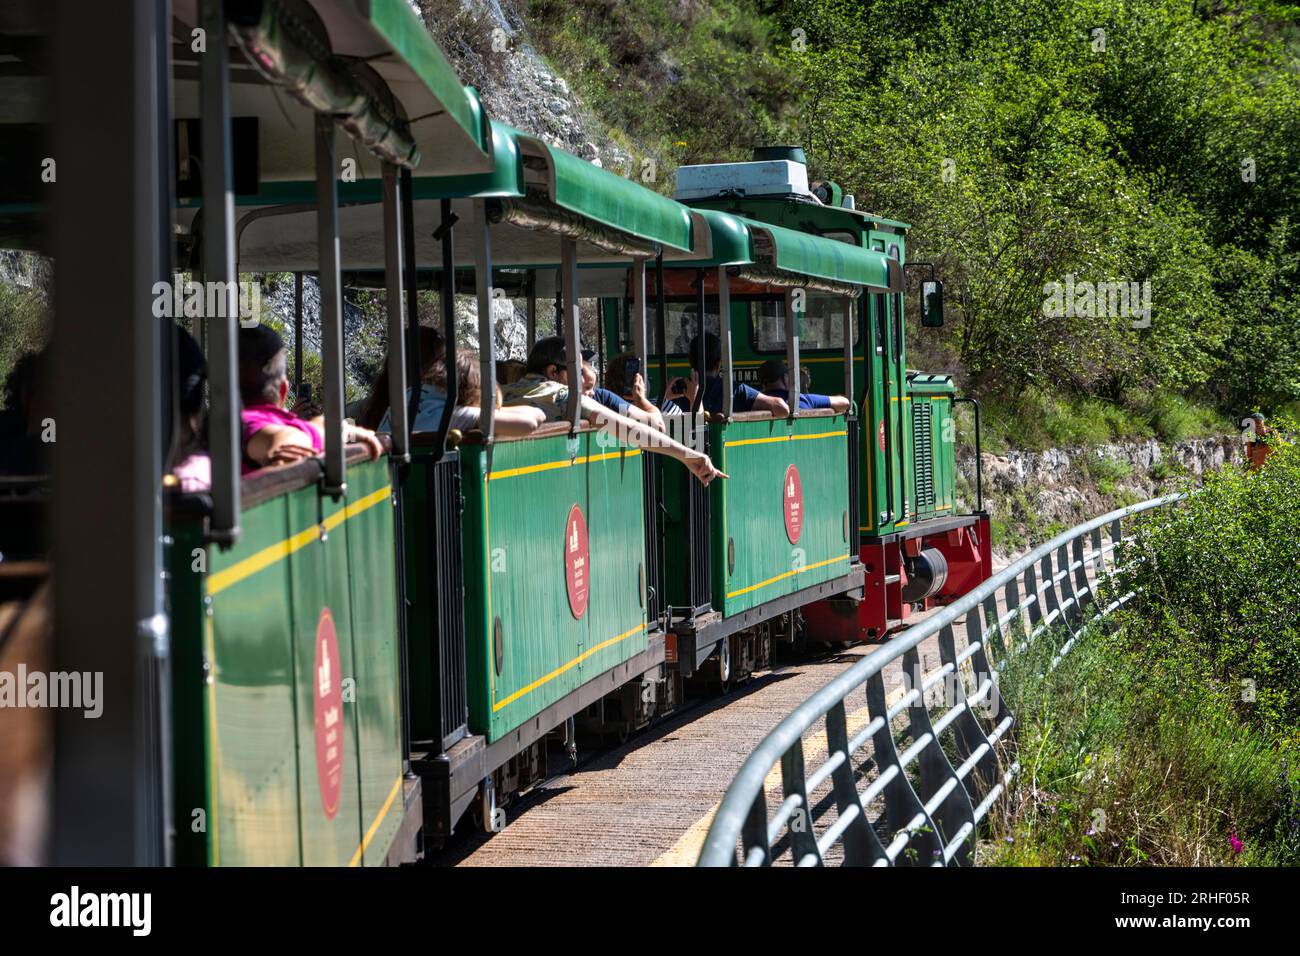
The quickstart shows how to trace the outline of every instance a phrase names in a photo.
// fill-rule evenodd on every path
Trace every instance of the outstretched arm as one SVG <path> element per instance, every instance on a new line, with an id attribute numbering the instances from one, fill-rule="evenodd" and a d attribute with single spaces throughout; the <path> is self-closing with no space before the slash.
<path id="1" fill-rule="evenodd" d="M 714 477 L 728 478 L 726 474 L 718 471 L 707 455 L 689 448 L 646 424 L 616 413 L 593 401 L 583 399 L 583 416 L 604 433 L 622 442 L 653 453 L 666 455 L 681 461 L 706 487 Z"/>

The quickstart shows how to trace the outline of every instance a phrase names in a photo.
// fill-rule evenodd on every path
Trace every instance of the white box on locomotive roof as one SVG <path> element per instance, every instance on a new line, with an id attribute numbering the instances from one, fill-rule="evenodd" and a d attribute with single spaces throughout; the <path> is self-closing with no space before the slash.
<path id="1" fill-rule="evenodd" d="M 678 168 L 674 198 L 680 201 L 711 197 L 725 193 L 752 197 L 759 196 L 809 195 L 806 165 L 786 160 L 767 161 L 683 166 Z"/>

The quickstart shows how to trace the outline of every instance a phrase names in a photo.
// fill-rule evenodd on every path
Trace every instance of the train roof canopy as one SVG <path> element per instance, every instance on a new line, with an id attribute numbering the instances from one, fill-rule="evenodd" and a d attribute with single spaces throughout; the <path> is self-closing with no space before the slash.
<path id="1" fill-rule="evenodd" d="M 710 235 L 707 243 L 697 242 L 698 255 L 674 263 L 680 267 L 702 267 L 735 266 L 741 274 L 754 279 L 778 280 L 783 285 L 808 285 L 842 293 L 852 293 L 861 287 L 891 289 L 890 259 L 885 254 L 868 250 L 858 246 L 754 220 L 717 210 L 698 208 L 693 210 L 706 224 Z"/>
<path id="2" fill-rule="evenodd" d="M 757 260 L 782 273 L 798 275 L 839 285 L 891 289 L 889 258 L 885 254 L 868 250 L 858 246 L 762 222 L 737 217 L 750 229 Z"/>
<path id="3" fill-rule="evenodd" d="M 482 229 L 473 200 L 487 200 L 494 266 L 547 268 L 559 264 L 559 234 L 578 240 L 580 260 L 589 263 L 618 263 L 631 255 L 649 256 L 660 250 L 669 260 L 708 252 L 711 233 L 703 214 L 504 124 L 491 122 L 491 149 L 496 165 L 487 172 L 442 176 L 414 175 L 412 187 L 416 232 L 416 261 L 422 270 L 441 264 L 441 249 L 432 234 L 441 221 L 440 200 L 448 198 L 458 219 L 455 244 L 457 266 L 471 266 Z M 313 271 L 317 257 L 313 182 L 267 184 L 258 196 L 241 201 L 238 248 L 241 271 Z M 341 256 L 346 271 L 381 270 L 384 260 L 380 180 L 377 175 L 360 182 L 339 184 Z M 181 225 L 189 225 L 193 209 L 181 210 Z"/>
<path id="4" fill-rule="evenodd" d="M 486 115 L 476 90 L 461 84 L 453 68 L 406 0 L 246 0 L 226 5 L 232 36 L 245 55 L 231 55 L 231 117 L 257 117 L 260 182 L 314 179 L 314 148 L 309 101 L 319 110 L 335 114 L 345 128 L 374 151 L 407 165 L 465 172 L 487 171 L 493 167 Z M 194 32 L 199 26 L 198 0 L 173 0 L 176 116 L 198 116 L 198 68 L 203 53 L 194 51 Z M 352 146 L 341 129 L 337 151 L 340 159 L 351 156 L 378 176 L 378 158 Z"/>

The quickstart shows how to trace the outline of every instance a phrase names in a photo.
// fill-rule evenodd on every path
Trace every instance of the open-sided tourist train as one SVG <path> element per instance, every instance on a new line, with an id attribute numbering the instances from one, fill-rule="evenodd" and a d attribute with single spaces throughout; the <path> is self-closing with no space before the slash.
<path id="1" fill-rule="evenodd" d="M 490 830 L 503 824 L 502 805 L 545 775 L 548 738 L 558 734 L 571 749 L 584 729 L 624 736 L 680 705 L 687 679 L 726 687 L 768 663 L 775 645 L 881 640 L 916 608 L 951 601 L 990 575 L 989 520 L 982 510 L 957 514 L 953 380 L 906 368 L 903 331 L 907 225 L 858 211 L 834 183 L 809 183 L 802 150 L 761 150 L 753 162 L 681 168 L 674 200 L 489 118 L 403 0 L 133 0 L 47 23 L 40 4 L 23 0 L 0 15 L 0 33 L 17 66 L 1 78 L 4 137 L 36 174 L 9 182 L 0 217 L 4 245 L 54 256 L 56 368 L 99 395 L 63 406 L 52 480 L 6 483 L 4 563 L 30 557 L 4 596 L 29 601 L 53 563 L 58 658 L 81 669 L 116 666 L 100 736 L 59 718 L 53 851 L 66 859 L 77 841 L 148 861 L 196 864 L 400 864 L 443 842 L 469 812 Z M 186 496 L 161 480 L 170 437 L 173 320 L 154 318 L 152 289 L 182 273 L 207 284 L 284 271 L 319 275 L 326 438 L 324 457 L 242 476 L 233 300 L 192 321 L 208 355 L 212 492 Z M 562 334 L 573 382 L 582 345 L 636 353 L 656 398 L 691 364 L 683 343 L 710 330 L 722 343 L 723 411 L 684 416 L 676 431 L 731 476 L 703 488 L 679 463 L 611 440 L 581 421 L 575 388 L 564 419 L 521 439 L 495 435 L 495 303 L 503 298 L 526 302 L 528 337 Z M 483 403 L 478 431 L 439 430 L 411 433 L 410 385 L 419 366 L 417 292 L 439 290 L 449 373 L 455 368 L 455 296 L 477 298 Z M 350 285 L 386 289 L 393 430 L 387 456 L 375 462 L 341 440 L 346 349 L 341 290 Z M 732 410 L 730 385 L 775 356 L 794 369 L 789 417 Z M 124 797 L 96 812 L 129 820 L 121 846 L 102 833 L 88 840 L 67 809 L 77 788 L 118 772 Z M 849 395 L 849 412 L 799 410 L 798 390 Z M 923 324 L 942 322 L 942 286 L 929 274 L 920 297 Z M 599 342 L 579 342 L 579 299 L 599 300 Z M 89 503 L 69 476 L 107 473 L 102 495 Z M 89 534 L 112 569 L 101 573 L 78 548 Z M 59 162 L 57 183 L 39 181 L 44 155 Z"/>

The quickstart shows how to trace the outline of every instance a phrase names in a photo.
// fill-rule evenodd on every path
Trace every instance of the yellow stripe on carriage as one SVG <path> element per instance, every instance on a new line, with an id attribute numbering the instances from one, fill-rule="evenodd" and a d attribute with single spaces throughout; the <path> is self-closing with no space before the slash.
<path id="1" fill-rule="evenodd" d="M 234 564 L 230 567 L 210 575 L 207 582 L 207 594 L 212 596 L 267 568 L 318 539 L 322 526 L 327 533 L 347 520 L 391 497 L 391 484 L 386 486 L 353 502 L 325 517 L 319 525 L 313 525 Z"/>
<path id="2" fill-rule="evenodd" d="M 553 671 L 529 684 L 500 701 L 493 704 L 493 711 L 495 712 L 505 707 L 546 683 L 564 673 L 585 659 L 602 650 L 646 629 L 644 621 L 636 627 L 596 645 Z"/>
<path id="3" fill-rule="evenodd" d="M 835 437 L 848 437 L 845 430 L 838 431 L 808 434 L 782 435 L 751 439 L 745 439 L 725 442 L 725 447 L 733 447 L 787 441 L 810 440 Z"/>
<path id="4" fill-rule="evenodd" d="M 618 451 L 602 454 L 577 457 L 556 462 L 552 462 L 504 470 L 490 474 L 489 480 L 496 480 L 555 469 L 571 467 L 581 464 L 592 463 L 618 458 L 623 456 L 634 457 L 640 454 L 640 449 L 622 449 Z"/>
<path id="5" fill-rule="evenodd" d="M 358 865 L 364 852 L 373 839 L 402 787 L 403 778 L 399 775 L 387 799 L 368 829 L 357 849 L 348 864 L 350 868 Z"/>
<path id="6" fill-rule="evenodd" d="M 728 592 L 727 597 L 731 598 L 751 592 L 798 574 L 813 570 L 843 561 L 848 561 L 850 556 L 846 554 L 831 559 L 786 572 L 761 582 L 732 592 Z"/>

